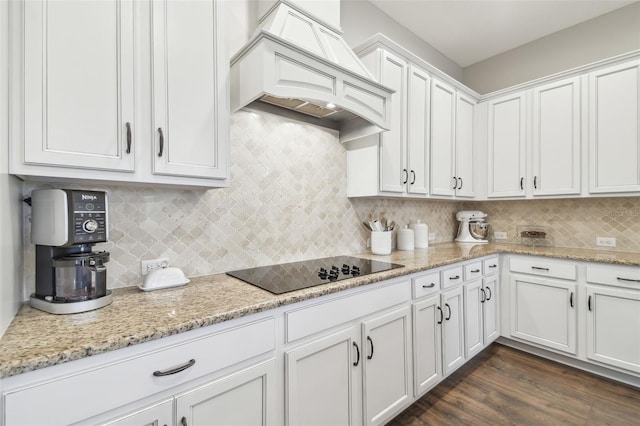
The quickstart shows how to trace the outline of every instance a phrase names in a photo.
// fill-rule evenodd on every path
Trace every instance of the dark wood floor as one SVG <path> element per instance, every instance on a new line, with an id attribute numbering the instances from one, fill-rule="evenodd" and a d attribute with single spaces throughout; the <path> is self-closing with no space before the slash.
<path id="1" fill-rule="evenodd" d="M 640 425 L 640 390 L 498 344 L 493 344 L 462 367 L 389 423 L 394 426 L 419 425 L 614 425 Z"/>

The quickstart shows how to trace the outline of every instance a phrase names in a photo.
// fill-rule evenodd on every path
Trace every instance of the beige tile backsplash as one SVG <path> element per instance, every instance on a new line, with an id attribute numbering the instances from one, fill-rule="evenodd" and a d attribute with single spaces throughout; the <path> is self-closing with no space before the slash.
<path id="1" fill-rule="evenodd" d="M 140 260 L 169 257 L 171 266 L 181 267 L 188 276 L 218 273 L 234 269 L 366 251 L 367 233 L 361 222 L 371 217 L 385 217 L 401 225 L 419 219 L 428 224 L 436 242 L 453 241 L 457 227 L 454 213 L 462 208 L 485 210 L 495 229 L 514 235 L 517 226 L 527 224 L 548 226 L 556 245 L 572 247 L 594 247 L 596 235 L 615 237 L 620 251 L 640 251 L 640 198 L 609 198 L 572 200 L 475 202 L 381 199 L 350 199 L 346 197 L 346 154 L 335 132 L 274 116 L 241 111 L 232 115 L 231 138 L 231 187 L 206 191 L 159 187 L 88 186 L 109 191 L 110 241 L 96 247 L 111 252 L 111 260 L 108 264 L 108 287 L 113 288 L 135 285 L 141 283 Z M 25 297 L 34 289 L 34 247 L 30 242 L 30 226 L 25 220 Z M 27 183 L 24 190 L 27 195 L 42 184 Z M 88 188 L 81 185 L 64 185 L 70 188 Z M 25 219 L 30 215 L 29 208 L 25 206 Z"/>

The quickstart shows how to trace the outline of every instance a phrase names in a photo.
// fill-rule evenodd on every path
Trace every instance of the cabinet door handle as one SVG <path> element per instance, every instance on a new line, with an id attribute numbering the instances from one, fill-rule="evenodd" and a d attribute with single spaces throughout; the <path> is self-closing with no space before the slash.
<path id="1" fill-rule="evenodd" d="M 411 184 L 411 185 L 415 184 L 416 178 L 416 174 L 414 170 L 411 170 L 412 179 Z"/>
<path id="2" fill-rule="evenodd" d="M 372 359 L 374 352 L 374 347 L 372 339 L 371 340 L 370 336 L 367 336 L 367 339 L 370 344 L 370 347 L 371 351 L 369 356 L 367 356 L 367 359 L 370 360 Z"/>
<path id="3" fill-rule="evenodd" d="M 423 285 L 422 288 L 426 289 L 435 287 L 435 283 L 431 283 L 428 285 Z"/>
<path id="4" fill-rule="evenodd" d="M 170 370 L 162 371 L 158 370 L 153 372 L 153 375 L 157 377 L 167 376 L 168 375 L 172 375 L 183 371 L 191 367 L 196 363 L 195 359 L 192 359 L 183 365 Z"/>
<path id="5" fill-rule="evenodd" d="M 443 313 L 443 312 L 440 306 L 437 306 L 437 308 L 440 314 L 440 320 L 436 323 L 438 324 L 442 324 L 444 318 Z"/>
<path id="6" fill-rule="evenodd" d="M 588 297 L 588 310 L 591 311 L 592 311 L 591 300 L 592 296 L 590 294 Z"/>
<path id="7" fill-rule="evenodd" d="M 617 277 L 617 280 L 621 281 L 630 282 L 635 282 L 640 283 L 640 280 L 636 279 L 632 279 L 621 277 Z"/>
<path id="8" fill-rule="evenodd" d="M 403 179 L 402 184 L 406 184 L 408 181 L 408 173 L 407 169 L 403 169 Z"/>
<path id="9" fill-rule="evenodd" d="M 132 135 L 130 122 L 126 122 L 126 132 L 127 146 L 126 153 L 129 154 L 131 153 Z"/>
<path id="10" fill-rule="evenodd" d="M 524 178 L 522 177 L 521 176 L 520 183 L 521 190 L 524 190 Z"/>
<path id="11" fill-rule="evenodd" d="M 492 291 L 491 293 L 490 287 L 486 286 L 485 288 L 488 293 L 487 301 L 491 300 L 492 296 Z"/>
<path id="12" fill-rule="evenodd" d="M 182 416 L 184 417 L 182 417 L 180 422 L 181 426 L 188 426 L 187 420 L 186 417 Z"/>
<path id="13" fill-rule="evenodd" d="M 481 294 L 481 298 L 480 302 L 483 303 L 487 300 L 486 295 L 486 294 L 485 290 L 481 288 L 480 291 L 482 295 Z"/>
<path id="14" fill-rule="evenodd" d="M 159 138 L 159 150 L 158 157 L 162 157 L 164 148 L 164 139 L 163 132 L 161 127 L 158 128 Z"/>
<path id="15" fill-rule="evenodd" d="M 531 268 L 535 270 L 549 271 L 549 268 L 540 267 L 532 266 Z"/>
<path id="16" fill-rule="evenodd" d="M 452 189 L 455 190 L 457 188 L 458 182 L 457 178 L 454 175 L 453 177 L 453 185 Z"/>
<path id="17" fill-rule="evenodd" d="M 574 293 L 572 291 L 570 294 L 570 307 L 574 308 L 573 307 L 574 305 L 573 302 L 573 297 Z"/>
<path id="18" fill-rule="evenodd" d="M 455 280 L 460 279 L 460 276 L 458 275 L 456 275 L 448 278 L 451 280 Z"/>
<path id="19" fill-rule="evenodd" d="M 445 319 L 446 321 L 450 320 L 451 316 L 451 309 L 449 305 L 445 303 L 446 308 L 447 306 L 448 311 L 448 315 Z"/>
<path id="20" fill-rule="evenodd" d="M 458 178 L 459 182 L 459 185 L 457 189 L 460 190 L 462 189 L 463 185 L 463 180 L 462 178 Z"/>
<path id="21" fill-rule="evenodd" d="M 359 348 L 356 342 L 353 342 L 353 346 L 355 347 L 357 356 L 356 359 L 356 360 L 353 364 L 353 366 L 358 366 L 360 361 L 360 353 Z"/>
<path id="22" fill-rule="evenodd" d="M 537 189 L 537 176 L 534 176 L 534 182 L 533 180 L 534 185 L 534 189 Z"/>

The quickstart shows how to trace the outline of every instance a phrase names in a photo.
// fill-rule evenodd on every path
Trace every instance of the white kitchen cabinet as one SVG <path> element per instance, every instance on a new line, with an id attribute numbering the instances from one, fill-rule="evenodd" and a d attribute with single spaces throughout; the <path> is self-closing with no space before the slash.
<path id="1" fill-rule="evenodd" d="M 364 355 L 360 340 L 360 330 L 353 326 L 344 330 L 316 340 L 285 353 L 286 375 L 286 415 L 285 420 L 287 425 L 350 425 L 356 423 L 354 408 L 360 406 L 356 401 L 356 392 L 362 376 L 360 367 L 364 361 Z"/>
<path id="2" fill-rule="evenodd" d="M 15 121 L 22 131 L 23 143 L 21 149 L 15 146 L 18 162 L 30 165 L 43 165 L 128 172 L 134 171 L 133 128 L 136 124 L 134 114 L 134 5 L 132 1 L 107 0 L 99 2 L 71 1 L 27 1 L 23 3 L 23 43 L 22 48 L 23 122 Z"/>
<path id="3" fill-rule="evenodd" d="M 166 426 L 174 424 L 174 417 L 173 406 L 174 402 L 173 398 L 170 398 L 148 406 L 130 413 L 120 416 L 104 423 L 97 423 L 101 426 L 131 426 L 150 425 L 157 426 L 164 425 Z"/>
<path id="4" fill-rule="evenodd" d="M 465 357 L 469 359 L 481 351 L 484 347 L 483 317 L 484 317 L 483 307 L 486 297 L 486 293 L 483 287 L 483 282 L 481 278 L 464 284 L 464 323 L 465 327 L 464 331 L 465 341 Z"/>
<path id="5" fill-rule="evenodd" d="M 448 375 L 466 362 L 465 353 L 464 318 L 463 289 L 461 285 L 455 288 L 442 293 L 441 298 L 441 308 L 443 311 L 443 371 L 444 377 Z"/>
<path id="6" fill-rule="evenodd" d="M 275 376 L 275 360 L 270 360 L 229 375 L 223 378 L 175 396 L 176 406 L 176 417 L 180 425 L 204 426 L 213 425 L 238 426 L 249 425 L 262 425 L 273 424 L 276 397 Z"/>
<path id="7" fill-rule="evenodd" d="M 496 274 L 483 278 L 484 301 L 482 305 L 483 313 L 483 338 L 485 347 L 497 339 L 500 335 L 500 322 L 499 318 L 500 308 L 500 301 L 499 294 L 500 290 L 499 283 L 499 275 Z"/>
<path id="8" fill-rule="evenodd" d="M 228 94 L 226 90 L 225 73 L 218 71 L 228 67 L 225 52 L 225 39 L 218 27 L 223 24 L 218 1 L 211 0 L 192 2 L 184 2 L 167 0 L 152 1 L 153 65 L 153 169 L 153 174 L 170 175 L 215 179 L 227 178 L 227 148 Z"/>
<path id="9" fill-rule="evenodd" d="M 363 344 L 364 388 L 364 403 L 365 425 L 380 425 L 385 423 L 389 420 L 411 401 L 411 370 L 410 366 L 411 352 L 411 311 L 409 305 L 399 309 L 364 322 L 362 326 L 363 336 Z"/>
<path id="10" fill-rule="evenodd" d="M 438 294 L 417 302 L 413 306 L 413 329 L 414 367 L 414 393 L 416 397 L 420 396 L 440 382 L 443 378 L 442 361 L 442 333 L 443 311 L 440 305 L 440 295 Z"/>
<path id="11" fill-rule="evenodd" d="M 455 131 L 455 144 L 456 148 L 455 153 L 455 175 L 457 182 L 455 193 L 457 197 L 466 197 L 471 198 L 475 197 L 474 182 L 474 113 L 477 101 L 459 91 L 456 92 Z"/>
<path id="12" fill-rule="evenodd" d="M 640 61 L 636 60 L 589 73 L 589 193 L 617 193 L 640 192 Z"/>
<path id="13" fill-rule="evenodd" d="M 430 92 L 431 78 L 424 70 L 413 64 L 409 64 L 407 124 L 407 153 L 408 171 L 407 192 L 411 194 L 420 194 L 425 195 L 429 193 L 430 181 L 429 183 L 430 152 L 429 148 L 430 128 Z"/>
<path id="14" fill-rule="evenodd" d="M 523 91 L 488 101 L 488 198 L 513 197 L 525 197 L 526 149 L 526 97 Z"/>
<path id="15" fill-rule="evenodd" d="M 436 195 L 453 197 L 458 184 L 455 169 L 456 148 L 455 143 L 455 124 L 456 90 L 451 86 L 437 79 L 432 79 L 431 96 L 431 194 Z"/>
<path id="16" fill-rule="evenodd" d="M 527 185 L 532 186 L 533 196 L 546 195 L 578 195 L 581 191 L 581 110 L 580 81 L 579 77 L 575 77 L 537 87 L 532 90 L 533 98 L 533 112 L 532 123 L 533 137 L 532 141 L 533 159 L 533 176 L 528 179 Z"/>

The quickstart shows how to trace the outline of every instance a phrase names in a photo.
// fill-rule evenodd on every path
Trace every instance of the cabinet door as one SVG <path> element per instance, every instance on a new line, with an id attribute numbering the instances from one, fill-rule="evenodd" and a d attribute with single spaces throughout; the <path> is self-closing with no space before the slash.
<path id="1" fill-rule="evenodd" d="M 376 425 L 383 424 L 396 414 L 411 400 L 410 389 L 411 378 L 409 365 L 410 359 L 410 319 L 411 309 L 407 306 L 363 323 L 362 328 L 363 333 L 364 377 L 364 402 L 365 424 L 370 425 Z"/>
<path id="2" fill-rule="evenodd" d="M 640 121 L 640 61 L 634 61 L 629 63 L 594 72 L 589 75 L 589 113 L 590 193 L 640 192 L 640 134 L 638 129 Z"/>
<path id="3" fill-rule="evenodd" d="M 463 292 L 462 285 L 441 295 L 441 305 L 444 314 L 443 339 L 443 372 L 445 377 L 454 371 L 465 362 L 464 331 L 463 296 Z"/>
<path id="4" fill-rule="evenodd" d="M 137 411 L 125 415 L 104 423 L 100 423 L 100 425 L 105 426 L 167 426 L 173 424 L 174 415 L 173 414 L 173 398 L 168 399 L 153 405 L 145 407 Z"/>
<path id="5" fill-rule="evenodd" d="M 153 0 L 152 5 L 153 49 L 153 133 L 154 137 L 153 170 L 155 174 L 227 179 L 228 114 L 226 78 L 229 66 L 226 56 L 226 50 L 219 28 L 222 24 L 221 2 L 212 0 L 186 1 Z"/>
<path id="6" fill-rule="evenodd" d="M 364 354 L 359 342 L 359 331 L 356 326 L 317 340 L 286 353 L 285 357 L 286 367 L 286 425 L 355 425 L 354 413 L 356 405 L 354 398 L 354 385 L 360 385 L 355 378 L 359 377 L 356 373 L 364 361 Z"/>
<path id="7" fill-rule="evenodd" d="M 488 174 L 489 178 L 488 185 L 488 198 L 507 197 L 521 197 L 525 195 L 524 188 L 526 148 L 526 110 L 524 93 L 517 93 L 512 95 L 489 101 L 488 108 Z"/>
<path id="8" fill-rule="evenodd" d="M 408 165 L 409 173 L 408 192 L 412 194 L 428 194 L 429 190 L 429 137 L 430 101 L 430 89 L 431 79 L 427 73 L 413 65 L 409 66 L 407 126 Z"/>
<path id="9" fill-rule="evenodd" d="M 455 122 L 454 118 L 456 102 L 456 93 L 453 88 L 433 78 L 432 82 L 431 95 L 431 195 L 453 196 L 458 183 L 454 173 L 455 165 Z"/>
<path id="10" fill-rule="evenodd" d="M 455 174 L 457 181 L 456 192 L 456 196 L 461 197 L 475 197 L 473 181 L 474 169 L 474 150 L 473 146 L 474 122 L 474 112 L 476 101 L 465 95 L 458 92 L 456 96 L 456 107 L 455 118 L 456 128 L 455 132 L 456 160 Z"/>
<path id="11" fill-rule="evenodd" d="M 483 304 L 483 339 L 485 347 L 497 339 L 500 335 L 499 324 L 499 314 L 500 310 L 499 295 L 498 274 L 483 278 L 483 285 L 485 300 Z"/>
<path id="12" fill-rule="evenodd" d="M 484 348 L 483 337 L 483 304 L 485 303 L 486 295 L 482 285 L 481 279 L 464 284 L 464 317 L 465 355 L 468 360 L 478 353 Z"/>
<path id="13" fill-rule="evenodd" d="M 441 332 L 441 325 L 444 319 L 443 311 L 440 306 L 440 296 L 437 295 L 413 304 L 413 339 L 415 394 L 416 398 L 430 389 L 442 380 L 442 366 L 441 353 L 442 349 Z"/>
<path id="14" fill-rule="evenodd" d="M 576 354 L 576 320 L 577 316 L 576 303 L 576 284 L 572 281 L 562 281 L 518 275 L 512 275 L 510 286 L 511 301 L 510 306 L 511 336 L 547 347 L 571 354 Z"/>
<path id="15" fill-rule="evenodd" d="M 580 194 L 581 189 L 580 179 L 581 173 L 581 156 L 580 152 L 581 142 L 580 81 L 577 77 L 538 87 L 533 89 L 533 182 L 527 183 L 532 186 L 534 195 Z"/>
<path id="16" fill-rule="evenodd" d="M 275 406 L 275 362 L 271 360 L 235 373 L 213 382 L 176 396 L 176 416 L 178 424 L 187 424 L 191 426 L 208 425 L 265 425 L 274 423 L 268 420 L 273 417 Z"/>
<path id="17" fill-rule="evenodd" d="M 72 0 L 68 1 L 24 1 L 24 48 L 23 52 L 24 162 L 28 164 L 39 164 L 120 171 L 134 171 L 134 154 L 132 136 L 134 115 L 133 2 L 113 0 L 94 2 Z"/>
<path id="18" fill-rule="evenodd" d="M 381 83 L 386 86 L 396 91 L 392 96 L 390 130 L 380 135 L 380 190 L 384 192 L 405 192 L 408 175 L 406 167 L 406 129 L 405 98 L 407 87 L 407 63 L 401 58 L 383 50 L 381 72 Z"/>
<path id="19" fill-rule="evenodd" d="M 593 360 L 637 373 L 640 373 L 640 291 L 592 286 L 587 285 L 587 357 Z"/>

